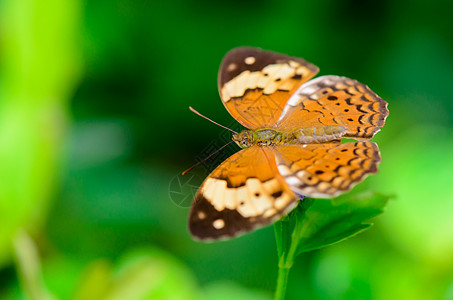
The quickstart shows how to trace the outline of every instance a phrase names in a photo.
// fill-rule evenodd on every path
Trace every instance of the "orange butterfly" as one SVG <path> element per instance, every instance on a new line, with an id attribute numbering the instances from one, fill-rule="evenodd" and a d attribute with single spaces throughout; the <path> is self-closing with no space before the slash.
<path id="1" fill-rule="evenodd" d="M 330 75 L 308 81 L 317 74 L 318 68 L 302 59 L 249 47 L 241 47 L 232 50 L 225 56 L 220 67 L 218 82 L 221 99 L 230 114 L 240 123 L 249 129 L 233 135 L 233 140 L 243 149 L 227 159 L 208 176 L 196 194 L 189 217 L 189 230 L 195 238 L 206 240 L 229 238 L 261 226 L 267 225 L 291 211 L 297 204 L 297 193 L 307 197 L 322 198 L 331 198 L 349 190 L 371 173 L 376 173 L 380 157 L 378 146 L 369 141 L 383 126 L 388 115 L 387 102 L 380 98 L 365 85 L 349 78 Z M 341 143 L 342 138 L 353 138 L 360 142 Z"/>

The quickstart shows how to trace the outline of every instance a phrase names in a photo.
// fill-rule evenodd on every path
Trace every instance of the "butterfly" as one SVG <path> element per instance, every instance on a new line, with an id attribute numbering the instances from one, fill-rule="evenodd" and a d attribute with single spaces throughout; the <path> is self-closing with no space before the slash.
<path id="1" fill-rule="evenodd" d="M 319 70 L 316 66 L 302 59 L 252 47 L 239 47 L 228 52 L 221 63 L 218 79 L 218 86 L 221 99 L 229 113 L 241 124 L 248 129 L 233 135 L 233 139 L 242 149 L 221 163 L 204 181 L 195 196 L 189 216 L 189 231 L 194 238 L 202 240 L 227 239 L 272 223 L 291 211 L 298 203 L 299 195 L 315 198 L 332 198 L 348 191 L 368 175 L 377 172 L 377 166 L 381 159 L 377 144 L 368 141 L 383 127 L 388 114 L 387 103 L 366 86 L 353 79 L 333 75 L 323 76 L 311 80 Z M 357 141 L 341 143 L 342 138 L 354 139 Z"/>

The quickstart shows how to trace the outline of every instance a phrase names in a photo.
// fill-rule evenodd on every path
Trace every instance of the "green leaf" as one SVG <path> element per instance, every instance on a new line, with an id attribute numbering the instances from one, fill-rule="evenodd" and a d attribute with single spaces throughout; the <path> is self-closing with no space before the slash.
<path id="1" fill-rule="evenodd" d="M 376 193 L 370 192 L 365 192 L 354 196 L 347 195 L 331 200 L 316 200 L 314 204 L 310 206 L 304 214 L 301 226 L 299 226 L 301 232 L 292 233 L 299 236 L 298 247 L 295 255 L 305 252 L 321 248 L 341 241 L 355 235 L 373 225 L 367 222 L 372 218 L 382 213 L 390 197 Z M 299 218 L 298 222 L 302 221 Z"/>
<path id="2" fill-rule="evenodd" d="M 383 212 L 383 209 L 386 205 L 390 197 L 375 193 L 367 192 L 354 196 L 349 195 L 330 200 L 324 200 L 306 199 L 300 202 L 298 206 L 286 217 L 274 224 L 279 259 L 278 264 L 279 268 L 275 295 L 275 299 L 284 299 L 285 297 L 288 275 L 297 255 L 309 251 L 321 248 L 343 240 L 356 234 L 368 228 L 372 225 L 366 222 L 373 217 Z"/>

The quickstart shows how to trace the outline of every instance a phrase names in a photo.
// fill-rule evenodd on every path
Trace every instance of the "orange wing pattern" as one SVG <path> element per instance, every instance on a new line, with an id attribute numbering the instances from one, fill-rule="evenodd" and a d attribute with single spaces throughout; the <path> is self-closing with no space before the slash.
<path id="1" fill-rule="evenodd" d="M 273 152 L 266 147 L 252 146 L 231 156 L 212 172 L 204 182 L 197 193 L 189 217 L 189 229 L 195 238 L 206 240 L 232 237 L 270 223 L 288 212 L 296 206 L 296 197 L 278 171 Z"/>
<path id="2" fill-rule="evenodd" d="M 294 191 L 308 197 L 321 198 L 332 198 L 351 189 L 355 185 L 360 182 L 369 174 L 377 172 L 377 166 L 380 161 L 380 155 L 378 147 L 375 143 L 369 142 L 351 142 L 349 143 L 326 144 L 282 145 L 274 147 L 279 172 Z"/>
<path id="3" fill-rule="evenodd" d="M 277 121 L 287 101 L 299 86 L 317 74 L 318 68 L 302 59 L 255 48 L 241 47 L 228 52 L 222 62 L 219 73 L 219 90 L 222 101 L 227 109 L 234 118 L 244 126 L 251 129 L 261 128 L 273 126 Z"/>
<path id="4" fill-rule="evenodd" d="M 280 118 L 275 127 L 281 130 L 289 130 L 306 127 L 316 126 L 339 125 L 347 127 L 348 129 L 343 137 L 366 141 L 371 139 L 380 129 L 384 124 L 385 120 L 388 115 L 387 102 L 380 98 L 365 85 L 355 80 L 344 77 L 336 76 L 322 76 L 303 84 L 289 100 Z"/>

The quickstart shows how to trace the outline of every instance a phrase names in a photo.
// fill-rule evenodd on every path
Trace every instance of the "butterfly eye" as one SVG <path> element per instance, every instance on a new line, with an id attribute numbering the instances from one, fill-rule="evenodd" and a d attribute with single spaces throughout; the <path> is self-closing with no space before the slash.
<path id="1" fill-rule="evenodd" d="M 249 147 L 250 146 L 250 142 L 248 136 L 245 136 L 240 140 L 240 144 L 242 145 L 239 145 L 243 148 Z"/>

